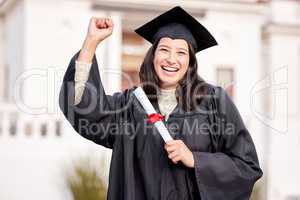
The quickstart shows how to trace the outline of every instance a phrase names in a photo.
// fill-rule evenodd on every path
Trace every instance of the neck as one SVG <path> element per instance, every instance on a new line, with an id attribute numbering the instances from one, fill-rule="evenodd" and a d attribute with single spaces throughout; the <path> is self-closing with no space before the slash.
<path id="1" fill-rule="evenodd" d="M 176 88 L 170 88 L 166 89 L 164 88 L 160 88 L 160 91 L 166 93 L 174 93 L 176 90 Z"/>
<path id="2" fill-rule="evenodd" d="M 171 90 L 176 90 L 177 86 L 178 85 L 160 85 L 160 90 L 166 90 L 164 91 Z"/>

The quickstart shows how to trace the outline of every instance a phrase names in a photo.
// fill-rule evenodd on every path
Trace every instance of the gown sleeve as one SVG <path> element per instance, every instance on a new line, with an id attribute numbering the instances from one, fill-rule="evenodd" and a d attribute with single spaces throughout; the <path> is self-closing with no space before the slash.
<path id="1" fill-rule="evenodd" d="M 213 114 L 214 122 L 218 124 L 218 130 L 214 129 L 215 139 L 214 144 L 218 143 L 218 147 L 215 148 L 215 152 L 193 152 L 195 163 L 195 172 L 198 189 L 202 200 L 218 200 L 222 199 L 231 200 L 245 200 L 250 198 L 254 184 L 262 175 L 254 144 L 250 135 L 244 124 L 240 115 L 237 109 L 232 101 L 223 88 L 214 88 L 216 96 L 211 102 L 212 106 L 211 107 L 217 112 Z"/>
<path id="2" fill-rule="evenodd" d="M 108 148 L 113 148 L 114 143 L 118 133 L 119 124 L 119 120 L 127 98 L 126 91 L 122 93 L 116 93 L 113 95 L 106 95 L 100 78 L 96 57 L 94 56 L 88 79 L 84 86 L 84 91 L 80 101 L 78 104 L 74 105 L 75 89 L 74 77 L 75 75 L 75 62 L 79 54 L 79 51 L 71 60 L 63 79 L 59 97 L 59 105 L 64 115 L 76 131 L 85 138 Z"/>

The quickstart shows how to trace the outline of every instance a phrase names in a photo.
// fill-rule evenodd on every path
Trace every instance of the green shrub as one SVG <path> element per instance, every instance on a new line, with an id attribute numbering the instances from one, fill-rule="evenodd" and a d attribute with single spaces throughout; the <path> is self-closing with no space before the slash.
<path id="1" fill-rule="evenodd" d="M 107 190 L 106 184 L 105 183 L 102 177 L 101 177 L 98 172 L 102 169 L 96 169 L 96 167 L 92 165 L 90 159 L 86 158 L 85 158 L 77 160 L 72 167 L 65 172 L 66 176 L 65 179 L 67 187 L 71 193 L 73 197 L 74 200 L 106 200 Z"/>

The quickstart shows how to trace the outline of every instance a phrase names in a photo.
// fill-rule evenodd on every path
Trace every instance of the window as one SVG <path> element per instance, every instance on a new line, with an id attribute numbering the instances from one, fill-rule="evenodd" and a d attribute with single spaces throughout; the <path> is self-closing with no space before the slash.
<path id="1" fill-rule="evenodd" d="M 216 75 L 217 83 L 218 85 L 223 87 L 232 98 L 234 95 L 234 69 L 231 67 L 218 67 L 216 73 L 217 73 Z"/>
<path id="2" fill-rule="evenodd" d="M 143 60 L 145 52 L 145 44 L 143 39 L 136 34 L 131 32 L 124 31 L 122 37 L 123 38 L 122 45 L 123 46 L 122 51 L 122 90 L 126 89 L 126 88 L 139 85 L 139 68 Z"/>
<path id="3" fill-rule="evenodd" d="M 131 87 L 139 85 L 139 75 L 137 70 L 129 70 L 123 69 L 122 72 L 122 90 L 124 90 Z"/>

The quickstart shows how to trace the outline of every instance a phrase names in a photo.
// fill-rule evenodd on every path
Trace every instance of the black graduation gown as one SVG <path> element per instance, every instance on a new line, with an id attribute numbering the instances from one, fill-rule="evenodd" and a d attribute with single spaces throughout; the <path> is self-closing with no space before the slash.
<path id="1" fill-rule="evenodd" d="M 164 142 L 153 125 L 148 123 L 146 114 L 132 92 L 134 88 L 112 95 L 106 95 L 100 79 L 96 58 L 94 57 L 91 69 L 81 102 L 74 107 L 74 84 L 75 62 L 78 52 L 71 60 L 65 75 L 60 93 L 59 105 L 65 116 L 77 132 L 85 138 L 113 150 L 110 168 L 108 195 L 108 200 L 181 200 L 185 199 L 220 200 L 240 200 L 249 199 L 254 184 L 262 175 L 255 148 L 249 133 L 245 127 L 237 109 L 224 90 L 218 87 L 208 85 L 210 97 L 202 101 L 200 105 L 201 111 L 184 112 L 178 104 L 165 123 L 174 138 L 183 140 L 193 153 L 195 162 L 195 169 L 188 168 L 181 164 L 173 164 L 168 158 L 164 148 Z M 155 107 L 158 111 L 158 106 L 154 103 Z"/>

